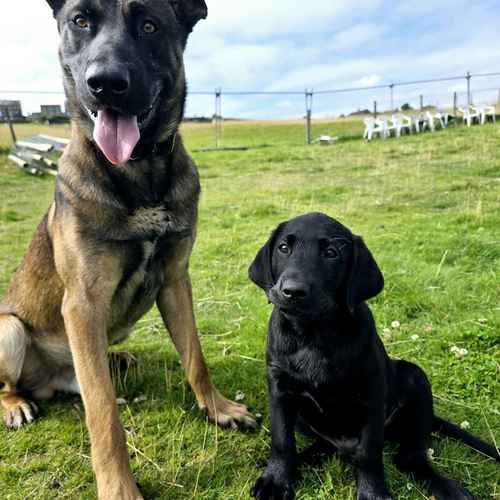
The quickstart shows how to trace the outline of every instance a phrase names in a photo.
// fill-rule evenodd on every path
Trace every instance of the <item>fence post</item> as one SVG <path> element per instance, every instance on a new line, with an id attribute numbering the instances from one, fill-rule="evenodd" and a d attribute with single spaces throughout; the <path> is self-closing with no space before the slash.
<path id="1" fill-rule="evenodd" d="M 420 111 L 423 111 L 424 105 L 424 96 L 422 95 L 420 95 Z"/>
<path id="2" fill-rule="evenodd" d="M 312 142 L 312 114 L 313 96 L 314 94 L 312 90 L 307 90 L 306 88 L 305 92 L 306 112 L 306 143 L 310 145 Z"/>
<path id="3" fill-rule="evenodd" d="M 377 119 L 378 118 L 377 101 L 374 101 L 373 106 L 374 106 L 373 109 L 374 119 Z"/>
<path id="4" fill-rule="evenodd" d="M 395 84 L 393 83 L 391 83 L 389 87 L 390 87 L 391 99 L 391 113 L 395 112 L 394 111 L 394 90 Z"/>
<path id="5" fill-rule="evenodd" d="M 218 87 L 215 91 L 215 113 L 214 117 L 215 135 L 215 139 L 216 149 L 220 148 L 221 138 L 222 126 L 221 122 L 222 118 L 222 89 Z"/>
<path id="6" fill-rule="evenodd" d="M 13 143 L 15 145 L 17 141 L 17 138 L 14 129 L 11 119 L 10 114 L 10 112 L 7 106 L 3 107 L 2 108 L 3 114 L 5 114 L 6 120 L 9 127 Z"/>
<path id="7" fill-rule="evenodd" d="M 467 92 L 468 106 L 471 106 L 472 104 L 471 84 L 471 79 L 472 77 L 469 71 L 468 71 L 466 75 L 467 85 Z"/>
<path id="8" fill-rule="evenodd" d="M 457 118 L 458 100 L 458 96 L 457 92 L 454 92 L 453 99 L 453 111 L 455 126 L 457 123 Z"/>

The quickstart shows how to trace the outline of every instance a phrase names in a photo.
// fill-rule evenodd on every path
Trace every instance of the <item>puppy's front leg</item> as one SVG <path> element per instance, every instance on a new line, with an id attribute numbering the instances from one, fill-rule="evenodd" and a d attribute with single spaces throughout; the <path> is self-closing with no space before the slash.
<path id="1" fill-rule="evenodd" d="M 107 344 L 106 318 L 108 298 L 88 291 L 67 290 L 63 301 L 63 316 L 73 358 L 74 365 L 85 408 L 86 420 L 91 442 L 93 467 L 96 475 L 99 500 L 137 500 L 142 499 L 130 469 L 124 432 L 119 420 L 115 394 L 110 375 L 107 356 Z"/>
<path id="2" fill-rule="evenodd" d="M 269 376 L 269 387 L 271 430 L 271 455 L 266 469 L 252 489 L 251 493 L 258 500 L 265 500 L 269 499 L 280 500 L 290 500 L 295 497 L 293 485 L 296 478 L 298 462 L 295 439 L 295 427 L 297 416 L 297 407 L 292 394 L 280 390 L 278 378 L 271 372 Z"/>
<path id="3" fill-rule="evenodd" d="M 358 469 L 357 486 L 358 490 L 357 497 L 358 500 L 391 500 L 391 496 L 387 487 L 385 480 L 383 457 L 385 408 L 383 402 L 385 398 L 385 392 L 374 386 L 373 381 L 380 378 L 373 377 L 370 391 L 371 397 L 369 403 L 368 421 L 362 431 L 360 443 L 357 452 L 353 458 Z"/>

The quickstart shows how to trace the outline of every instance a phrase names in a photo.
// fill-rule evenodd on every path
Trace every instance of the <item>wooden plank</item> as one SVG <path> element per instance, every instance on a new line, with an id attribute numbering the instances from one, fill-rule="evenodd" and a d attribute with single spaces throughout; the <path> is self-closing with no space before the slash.
<path id="1" fill-rule="evenodd" d="M 22 168 L 26 168 L 28 166 L 28 162 L 27 162 L 21 158 L 18 157 L 12 154 L 8 156 L 8 159 L 15 163 L 18 167 Z"/>
<path id="2" fill-rule="evenodd" d="M 39 176 L 43 176 L 44 172 L 37 168 L 29 165 L 29 163 L 22 159 L 14 155 L 10 155 L 9 154 L 8 159 L 15 163 L 20 169 L 32 175 Z"/>
<path id="3" fill-rule="evenodd" d="M 34 142 L 22 141 L 17 141 L 15 146 L 22 148 L 31 149 L 42 153 L 46 153 L 51 152 L 54 148 L 55 147 L 51 144 L 47 144 L 41 143 L 39 144 Z"/>
<path id="4" fill-rule="evenodd" d="M 43 161 L 47 166 L 56 170 L 57 170 L 58 166 L 58 164 L 50 159 L 44 158 Z"/>
<path id="5" fill-rule="evenodd" d="M 44 142 L 52 145 L 58 151 L 63 151 L 68 145 L 70 141 L 67 139 L 59 137 L 53 137 L 48 135 L 40 134 L 32 139 L 32 141 L 37 141 Z"/>
<path id="6" fill-rule="evenodd" d="M 40 134 L 37 136 L 44 140 L 51 142 L 52 141 L 57 142 L 61 144 L 66 146 L 69 144 L 70 140 L 65 138 L 58 137 L 41 134 Z"/>
<path id="7" fill-rule="evenodd" d="M 23 160 L 26 161 L 29 166 L 38 170 L 44 173 L 51 174 L 49 175 L 57 176 L 57 164 L 51 160 L 47 159 L 40 155 L 26 150 L 18 150 L 13 152 Z"/>

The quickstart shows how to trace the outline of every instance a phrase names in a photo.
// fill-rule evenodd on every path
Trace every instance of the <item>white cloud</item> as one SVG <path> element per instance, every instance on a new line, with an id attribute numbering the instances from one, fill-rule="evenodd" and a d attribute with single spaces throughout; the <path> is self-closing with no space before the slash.
<path id="1" fill-rule="evenodd" d="M 336 34 L 333 40 L 333 47 L 335 51 L 339 52 L 352 49 L 357 48 L 381 37 L 386 30 L 385 26 L 365 23 L 367 24 L 359 24 L 343 30 Z"/>
<path id="2" fill-rule="evenodd" d="M 382 80 L 382 77 L 379 75 L 371 75 L 369 76 L 365 76 L 361 78 L 354 83 L 355 86 L 366 87 L 375 86 L 379 84 Z"/>

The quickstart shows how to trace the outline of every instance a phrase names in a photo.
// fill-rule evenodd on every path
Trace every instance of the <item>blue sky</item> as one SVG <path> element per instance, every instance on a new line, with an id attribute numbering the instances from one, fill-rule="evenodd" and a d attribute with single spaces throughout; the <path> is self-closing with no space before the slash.
<path id="1" fill-rule="evenodd" d="M 209 18 L 198 25 L 191 38 L 186 55 L 186 64 L 190 90 L 210 90 L 219 86 L 227 90 L 291 90 L 341 88 L 462 74 L 468 70 L 478 73 L 500 71 L 500 52 L 499 48 L 500 4 L 497 0 L 426 0 L 398 2 L 383 0 L 282 0 L 208 0 Z M 0 74 L 0 89 L 60 90 L 61 86 L 57 58 L 57 35 L 50 11 L 44 0 L 17 0 L 2 7 L 0 19 L 0 44 L 3 64 Z M 303 97 L 281 96 L 274 98 L 224 98 L 224 113 L 229 116 L 248 118 L 300 117 L 303 113 Z M 315 98 L 314 109 L 317 116 L 329 116 L 371 106 L 376 98 L 382 107 L 389 105 L 389 91 L 367 91 L 359 93 Z M 410 100 L 416 106 L 420 92 L 425 95 L 426 102 L 442 106 L 449 105 L 453 91 L 465 91 L 465 81 L 395 89 L 396 105 Z M 496 100 L 496 91 L 477 92 L 479 88 L 500 88 L 500 77 L 472 81 L 475 101 Z M 214 98 L 192 96 L 188 102 L 188 114 L 212 114 Z M 28 112 L 36 110 L 38 104 L 62 101 L 59 96 L 19 96 Z M 16 97 L 1 94 L 0 98 Z"/>

